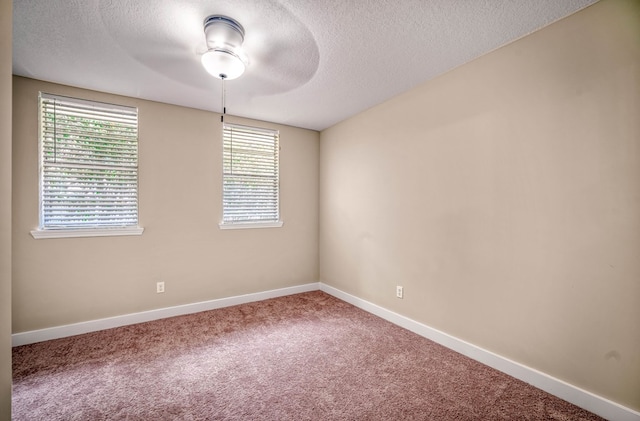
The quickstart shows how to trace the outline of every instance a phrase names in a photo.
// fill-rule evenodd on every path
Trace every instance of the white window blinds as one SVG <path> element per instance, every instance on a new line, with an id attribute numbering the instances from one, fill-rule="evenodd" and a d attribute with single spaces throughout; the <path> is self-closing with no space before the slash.
<path id="1" fill-rule="evenodd" d="M 223 224 L 264 223 L 279 222 L 279 131 L 230 124 L 223 124 Z"/>
<path id="2" fill-rule="evenodd" d="M 40 229 L 63 229 L 129 227 L 138 225 L 138 121 L 136 108 L 93 102 L 41 93 L 40 98 Z"/>

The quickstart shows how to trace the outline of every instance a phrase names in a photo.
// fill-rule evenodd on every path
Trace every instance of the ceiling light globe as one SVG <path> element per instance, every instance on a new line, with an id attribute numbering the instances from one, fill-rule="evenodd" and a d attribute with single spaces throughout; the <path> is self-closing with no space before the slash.
<path id="1" fill-rule="evenodd" d="M 230 51 L 221 49 L 212 49 L 203 54 L 201 58 L 202 65 L 208 73 L 217 78 L 228 80 L 236 79 L 244 73 L 245 69 L 245 65 L 238 55 Z"/>

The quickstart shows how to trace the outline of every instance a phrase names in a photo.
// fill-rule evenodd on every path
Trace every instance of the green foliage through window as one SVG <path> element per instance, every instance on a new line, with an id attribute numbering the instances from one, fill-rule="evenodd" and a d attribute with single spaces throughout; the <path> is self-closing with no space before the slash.
<path id="1" fill-rule="evenodd" d="M 244 223 L 277 222 L 279 218 L 279 135 L 277 131 L 231 124 L 224 124 L 223 129 L 223 224 Z"/>
<path id="2" fill-rule="evenodd" d="M 40 93 L 40 229 L 100 228 L 138 226 L 138 121 L 136 108 L 94 102 Z"/>

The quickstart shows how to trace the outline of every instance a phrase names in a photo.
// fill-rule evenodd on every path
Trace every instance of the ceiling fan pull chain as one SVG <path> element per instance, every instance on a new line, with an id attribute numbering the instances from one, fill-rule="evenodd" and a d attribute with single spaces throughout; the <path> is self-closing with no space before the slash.
<path id="1" fill-rule="evenodd" d="M 226 101 L 225 94 L 225 77 L 221 75 L 222 85 L 222 109 L 221 122 L 224 122 L 224 115 L 226 114 L 226 110 L 225 99 Z"/>

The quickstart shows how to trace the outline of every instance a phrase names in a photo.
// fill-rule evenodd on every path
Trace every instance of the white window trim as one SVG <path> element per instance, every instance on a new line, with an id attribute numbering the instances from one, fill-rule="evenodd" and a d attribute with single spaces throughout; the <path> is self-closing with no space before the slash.
<path id="1" fill-rule="evenodd" d="M 126 236 L 137 236 L 142 235 L 144 228 L 142 227 L 120 227 L 116 228 L 93 228 L 71 229 L 51 229 L 43 230 L 37 229 L 31 231 L 31 234 L 34 239 L 69 238 L 88 237 Z"/>
<path id="2" fill-rule="evenodd" d="M 275 222 L 270 222 L 248 223 L 222 223 L 224 222 L 219 223 L 219 228 L 224 230 L 231 229 L 246 229 L 269 228 L 278 228 L 283 226 L 283 221 L 279 221 Z"/>

